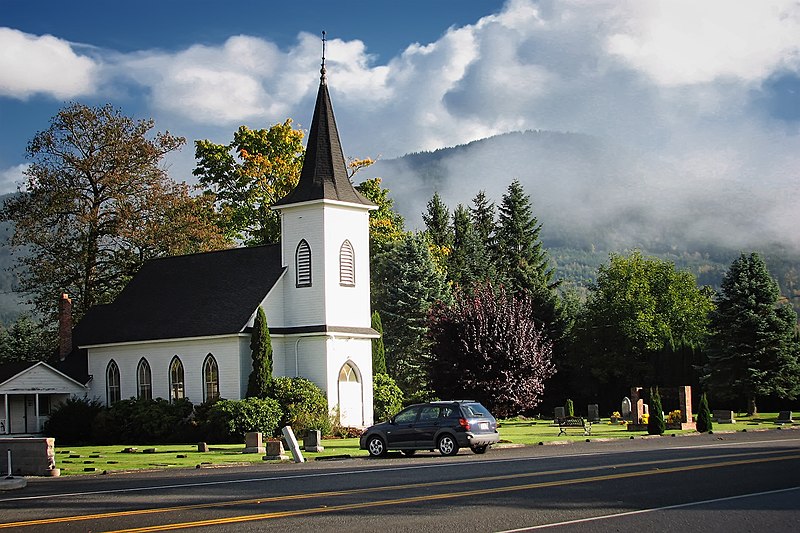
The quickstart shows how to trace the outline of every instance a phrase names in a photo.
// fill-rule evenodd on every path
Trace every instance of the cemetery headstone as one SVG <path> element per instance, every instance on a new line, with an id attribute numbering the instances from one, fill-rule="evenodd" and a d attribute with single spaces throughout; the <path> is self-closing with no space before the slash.
<path id="1" fill-rule="evenodd" d="M 303 440 L 303 447 L 306 452 L 320 452 L 324 451 L 324 447 L 321 444 L 321 431 L 317 430 L 309 430 L 307 434 Z"/>
<path id="2" fill-rule="evenodd" d="M 261 432 L 249 432 L 245 434 L 245 448 L 242 453 L 257 453 L 264 454 L 265 450 L 263 442 L 263 437 Z"/>
<path id="3" fill-rule="evenodd" d="M 735 423 L 735 420 L 733 411 L 725 410 L 714 410 L 712 413 L 712 420 L 717 423 L 724 424 L 730 424 Z"/>
<path id="4" fill-rule="evenodd" d="M 589 404 L 587 411 L 588 416 L 587 417 L 589 421 L 594 422 L 600 422 L 599 413 L 599 404 Z"/>
<path id="5" fill-rule="evenodd" d="M 621 414 L 624 419 L 629 419 L 631 415 L 632 407 L 631 401 L 628 397 L 624 397 L 622 401 L 621 406 Z"/>
<path id="6" fill-rule="evenodd" d="M 793 423 L 792 411 L 780 411 L 776 423 L 781 424 Z"/>
<path id="7" fill-rule="evenodd" d="M 561 419 L 565 418 L 565 409 L 563 406 L 559 406 L 554 408 L 554 418 L 557 419 Z"/>

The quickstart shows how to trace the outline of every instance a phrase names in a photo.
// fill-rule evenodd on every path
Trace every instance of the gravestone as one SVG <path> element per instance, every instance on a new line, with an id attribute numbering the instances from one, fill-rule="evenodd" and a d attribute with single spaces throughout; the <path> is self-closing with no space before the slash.
<path id="1" fill-rule="evenodd" d="M 286 426 L 281 429 L 284 438 L 289 445 L 289 449 L 292 454 L 295 463 L 301 463 L 306 462 L 301 452 L 300 448 L 293 431 L 291 426 Z"/>
<path id="2" fill-rule="evenodd" d="M 242 453 L 248 454 L 249 453 L 256 453 L 265 454 L 265 446 L 264 448 L 262 433 L 260 432 L 249 432 L 245 434 L 245 448 Z"/>
<path id="3" fill-rule="evenodd" d="M 284 452 L 283 444 L 281 439 L 272 439 L 265 442 L 265 455 L 261 458 L 264 460 L 287 460 L 290 458 Z"/>
<path id="4" fill-rule="evenodd" d="M 599 413 L 599 408 L 598 404 L 589 404 L 587 410 L 588 415 L 587 419 L 592 422 L 600 422 Z"/>
<path id="5" fill-rule="evenodd" d="M 793 423 L 792 411 L 780 411 L 778 417 L 776 421 L 777 424 L 782 424 Z"/>
<path id="6" fill-rule="evenodd" d="M 565 418 L 565 408 L 562 406 L 558 406 L 560 407 L 555 407 L 554 412 L 554 417 L 556 420 Z"/>
<path id="7" fill-rule="evenodd" d="M 209 450 L 208 444 L 205 442 L 198 442 L 197 446 L 198 450 L 198 452 L 208 452 Z"/>
<path id="8" fill-rule="evenodd" d="M 632 408 L 631 404 L 631 400 L 627 397 L 622 399 L 621 408 L 621 415 L 623 419 L 629 419 L 631 415 Z"/>
<path id="9" fill-rule="evenodd" d="M 713 410 L 712 415 L 712 420 L 717 423 L 724 424 L 730 424 L 735 423 L 735 420 L 733 411 L 725 410 Z"/>
<path id="10" fill-rule="evenodd" d="M 306 452 L 320 452 L 324 451 L 324 447 L 321 444 L 321 431 L 317 430 L 309 430 L 307 434 L 303 440 L 303 447 Z"/>

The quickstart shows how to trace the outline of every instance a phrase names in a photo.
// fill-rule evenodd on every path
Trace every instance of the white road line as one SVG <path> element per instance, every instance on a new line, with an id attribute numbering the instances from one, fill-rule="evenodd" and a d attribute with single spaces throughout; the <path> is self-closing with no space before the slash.
<path id="1" fill-rule="evenodd" d="M 313 473 L 214 481 L 182 483 L 104 490 L 87 491 L 66 493 L 53 493 L 34 496 L 24 496 L 0 499 L 0 503 L 5 502 L 87 496 L 102 494 L 116 494 L 223 485 L 324 477 L 349 476 L 373 473 L 377 471 L 386 472 L 430 469 L 437 468 L 463 467 L 465 463 L 460 461 L 435 464 L 380 468 L 373 468 L 357 470 Z M 470 465 L 507 463 L 608 455 L 616 455 L 634 453 L 640 454 L 651 450 L 618 450 L 616 451 L 590 452 L 583 453 L 502 459 L 489 459 L 469 462 Z M 704 445 L 669 447 L 651 451 L 661 451 L 716 448 L 731 446 L 750 446 L 767 445 L 783 442 L 798 442 L 798 439 L 779 439 L 767 441 L 747 442 L 716 443 Z"/>
<path id="2" fill-rule="evenodd" d="M 786 492 L 800 490 L 800 486 L 788 488 L 747 494 L 688 503 L 624 512 L 572 520 L 527 527 L 496 532 L 497 533 L 518 533 L 561 526 L 616 518 L 641 514 L 674 509 L 698 506 L 721 502 L 781 493 Z"/>

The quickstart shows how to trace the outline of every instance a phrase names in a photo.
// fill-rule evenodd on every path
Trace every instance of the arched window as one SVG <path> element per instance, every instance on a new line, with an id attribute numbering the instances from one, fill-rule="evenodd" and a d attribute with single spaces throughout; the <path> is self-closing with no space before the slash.
<path id="1" fill-rule="evenodd" d="M 203 365 L 204 387 L 204 401 L 207 402 L 213 401 L 219 399 L 220 395 L 219 388 L 219 372 L 217 362 L 212 354 L 208 354 Z"/>
<path id="2" fill-rule="evenodd" d="M 152 399 L 152 390 L 151 369 L 149 364 L 145 358 L 141 358 L 137 368 L 137 398 L 148 400 Z"/>
<path id="3" fill-rule="evenodd" d="M 173 401 L 184 398 L 185 394 L 184 383 L 184 369 L 182 363 L 176 354 L 170 364 L 169 371 L 170 401 Z"/>
<path id="4" fill-rule="evenodd" d="M 120 376 L 119 368 L 113 359 L 108 364 L 106 374 L 107 405 L 111 405 L 121 399 Z"/>
<path id="5" fill-rule="evenodd" d="M 343 365 L 340 371 L 339 378 L 339 382 L 353 382 L 358 383 L 359 379 L 358 375 L 354 367 L 348 362 Z"/>
<path id="6" fill-rule="evenodd" d="M 345 286 L 355 286 L 355 260 L 353 247 L 349 240 L 345 240 L 342 244 L 340 248 L 339 260 L 340 264 L 340 285 Z"/>
<path id="7" fill-rule="evenodd" d="M 297 287 L 308 287 L 312 285 L 311 262 L 311 250 L 309 245 L 306 240 L 302 239 L 297 247 L 296 254 L 296 271 L 297 279 L 296 283 Z"/>

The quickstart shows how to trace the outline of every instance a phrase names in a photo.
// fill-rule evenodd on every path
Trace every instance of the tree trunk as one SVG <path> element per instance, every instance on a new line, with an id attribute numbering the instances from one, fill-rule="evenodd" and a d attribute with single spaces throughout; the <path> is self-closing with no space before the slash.
<path id="1" fill-rule="evenodd" d="M 756 399 L 754 395 L 747 395 L 747 415 L 752 417 L 758 414 L 757 412 Z"/>

